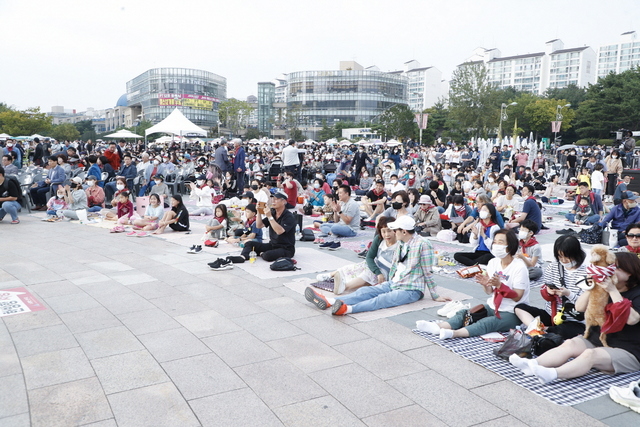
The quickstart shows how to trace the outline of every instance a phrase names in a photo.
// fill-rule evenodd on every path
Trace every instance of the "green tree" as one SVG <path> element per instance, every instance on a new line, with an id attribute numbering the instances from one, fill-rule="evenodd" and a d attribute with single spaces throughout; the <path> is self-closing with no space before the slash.
<path id="1" fill-rule="evenodd" d="M 322 129 L 319 131 L 317 136 L 318 140 L 323 141 L 330 140 L 328 139 L 334 138 L 335 133 L 335 129 L 328 126 L 327 123 L 326 119 L 322 119 Z"/>
<path id="2" fill-rule="evenodd" d="M 23 135 L 28 136 L 37 133 L 47 133 L 52 127 L 52 118 L 45 113 L 40 112 L 39 106 L 22 111 L 9 109 L 0 113 L 0 133 L 4 132 L 14 136 L 19 136 Z"/>
<path id="3" fill-rule="evenodd" d="M 77 128 L 73 124 L 69 123 L 62 123 L 54 126 L 50 134 L 54 139 L 61 141 L 74 141 L 80 137 L 80 133 Z"/>
<path id="4" fill-rule="evenodd" d="M 93 125 L 92 120 L 85 120 L 75 123 L 74 125 L 80 134 L 80 140 L 86 141 L 90 139 L 93 140 L 97 139 L 97 134 Z"/>
<path id="5" fill-rule="evenodd" d="M 544 96 L 549 99 L 565 99 L 570 104 L 571 102 L 572 108 L 577 109 L 580 105 L 586 98 L 587 89 L 579 87 L 575 84 L 571 84 L 564 88 L 549 88 L 545 91 Z"/>
<path id="6" fill-rule="evenodd" d="M 438 99 L 434 106 L 426 109 L 422 112 L 429 114 L 427 124 L 427 128 L 423 130 L 423 144 L 433 142 L 442 136 L 447 131 L 451 129 L 450 114 L 443 99 Z"/>
<path id="7" fill-rule="evenodd" d="M 245 101 L 238 100 L 234 98 L 230 98 L 220 103 L 218 108 L 220 120 L 226 128 L 230 130 L 232 134 L 236 134 L 239 129 L 246 128 L 248 124 L 248 119 L 253 109 L 252 105 Z"/>
<path id="8" fill-rule="evenodd" d="M 418 130 L 418 125 L 414 122 L 415 118 L 414 114 L 406 104 L 397 104 L 392 107 L 388 108 L 385 112 L 380 115 L 379 120 L 383 134 L 388 138 L 402 139 L 415 138 Z"/>
<path id="9" fill-rule="evenodd" d="M 509 106 L 507 110 L 508 119 L 502 122 L 502 129 L 503 135 L 512 135 L 516 119 L 517 120 L 517 124 L 521 131 L 527 134 L 532 130 L 530 122 L 530 117 L 525 112 L 526 108 L 531 104 L 541 99 L 539 96 L 527 92 L 523 92 L 517 97 L 504 100 L 504 103 L 508 105 L 515 101 L 518 105 Z"/>
<path id="10" fill-rule="evenodd" d="M 489 82 L 487 69 L 483 63 L 468 63 L 457 68 L 453 73 L 450 84 L 449 108 L 451 117 L 460 129 L 472 135 L 486 137 L 488 133 L 497 127 L 499 118 L 499 93 Z"/>
<path id="11" fill-rule="evenodd" d="M 245 137 L 246 140 L 255 139 L 259 139 L 260 137 L 260 133 L 258 129 L 254 127 L 250 127 L 252 128 L 248 128 L 246 132 Z"/>
<path id="12" fill-rule="evenodd" d="M 143 120 L 139 122 L 137 126 L 133 126 L 126 129 L 138 135 L 142 136 L 143 140 L 145 135 L 145 131 L 153 126 L 152 122 L 148 120 Z"/>
<path id="13" fill-rule="evenodd" d="M 530 129 L 539 135 L 552 136 L 551 127 L 551 122 L 556 120 L 557 105 L 563 106 L 567 104 L 567 100 L 545 99 L 540 99 L 527 105 L 524 111 L 524 115 L 528 121 Z M 561 127 L 561 131 L 566 131 L 571 128 L 577 113 L 574 109 L 568 108 L 564 108 L 562 111 L 563 118 Z"/>

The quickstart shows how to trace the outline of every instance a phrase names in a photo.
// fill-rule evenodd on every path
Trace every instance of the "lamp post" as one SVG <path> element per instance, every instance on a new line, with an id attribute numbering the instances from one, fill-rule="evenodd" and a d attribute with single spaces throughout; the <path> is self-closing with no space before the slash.
<path id="1" fill-rule="evenodd" d="M 416 113 L 420 115 L 417 116 L 417 123 L 419 127 L 419 145 L 422 146 L 422 130 L 423 132 L 422 123 L 422 116 L 423 114 L 420 107 L 416 109 Z M 420 97 L 424 96 L 423 95 L 422 93 L 416 92 L 412 92 L 412 95 L 416 95 Z M 417 104 L 420 104 L 419 100 Z M 421 106 L 424 107 L 423 103 Z"/>
<path id="2" fill-rule="evenodd" d="M 513 106 L 517 105 L 517 102 L 513 102 L 509 104 L 502 103 L 501 106 L 500 117 L 498 133 L 498 143 L 500 146 L 502 139 L 502 122 L 507 120 L 508 118 L 507 111 L 506 111 L 509 106 Z"/>

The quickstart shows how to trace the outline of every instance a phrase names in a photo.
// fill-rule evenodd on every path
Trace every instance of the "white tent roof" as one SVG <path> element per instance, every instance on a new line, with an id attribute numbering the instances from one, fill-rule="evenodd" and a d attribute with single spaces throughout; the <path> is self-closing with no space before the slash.
<path id="1" fill-rule="evenodd" d="M 142 138 L 142 136 L 136 134 L 130 131 L 125 129 L 122 129 L 110 135 L 106 135 L 105 138 Z"/>
<path id="2" fill-rule="evenodd" d="M 145 131 L 145 136 L 159 132 L 180 135 L 191 134 L 195 134 L 207 136 L 207 132 L 187 119 L 176 107 L 173 112 L 163 120 Z"/>

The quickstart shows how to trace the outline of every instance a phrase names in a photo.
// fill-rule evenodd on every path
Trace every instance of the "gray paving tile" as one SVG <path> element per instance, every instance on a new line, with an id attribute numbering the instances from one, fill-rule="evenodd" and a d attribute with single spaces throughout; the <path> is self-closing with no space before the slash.
<path id="1" fill-rule="evenodd" d="M 60 314 L 96 308 L 101 306 L 99 302 L 85 292 L 77 293 L 59 296 L 44 298 L 48 306 L 57 313 Z"/>
<path id="2" fill-rule="evenodd" d="M 119 274 L 111 274 L 110 277 L 123 285 L 127 286 L 136 284 L 152 282 L 156 281 L 156 278 L 148 274 L 139 272 L 135 271 Z"/>
<path id="3" fill-rule="evenodd" d="M 122 323 L 136 335 L 140 335 L 167 330 L 179 328 L 182 326 L 168 315 L 158 308 L 151 308 L 153 309 L 120 314 L 117 316 Z"/>
<path id="4" fill-rule="evenodd" d="M 72 312 L 70 313 L 61 314 L 60 317 L 72 333 L 79 333 L 112 327 L 121 326 L 122 324 L 116 317 L 103 307 L 101 306 L 92 309 Z"/>
<path id="5" fill-rule="evenodd" d="M 31 427 L 30 415 L 29 412 L 4 418 L 0 418 L 0 424 L 4 427 Z"/>
<path id="6" fill-rule="evenodd" d="M 192 283 L 174 286 L 176 289 L 199 300 L 211 299 L 212 298 L 225 298 L 232 295 L 229 291 L 209 282 L 198 281 Z"/>
<path id="7" fill-rule="evenodd" d="M 49 270 L 41 269 L 43 270 L 25 270 L 24 272 L 15 274 L 16 278 L 26 285 L 30 286 L 30 285 L 61 281 L 63 277 L 56 273 Z"/>
<path id="8" fill-rule="evenodd" d="M 218 313 L 212 310 L 193 313 L 174 317 L 176 320 L 195 335 L 200 338 L 226 333 L 238 331 L 242 329 L 242 328 L 232 321 L 222 316 Z"/>
<path id="9" fill-rule="evenodd" d="M 305 301 L 301 302 L 287 297 L 281 297 L 272 299 L 261 301 L 256 304 L 260 306 L 281 318 L 288 321 L 320 316 L 322 313 L 311 305 Z"/>
<path id="10" fill-rule="evenodd" d="M 222 361 L 219 357 L 212 353 L 185 358 L 163 363 L 162 366 L 184 397 L 189 400 L 229 391 L 246 387 L 246 385 L 238 375 Z"/>
<path id="11" fill-rule="evenodd" d="M 117 427 L 117 424 L 113 418 L 111 419 L 105 420 L 94 423 L 86 424 L 83 425 L 83 427 Z"/>
<path id="12" fill-rule="evenodd" d="M 56 385 L 28 391 L 30 405 L 32 426 L 37 427 L 66 426 L 87 424 L 111 418 L 113 417 L 108 402 L 96 377 Z"/>
<path id="13" fill-rule="evenodd" d="M 429 341 L 411 332 L 411 330 L 391 320 L 385 318 L 377 320 L 353 324 L 353 328 L 367 334 L 368 335 L 399 351 L 404 351 L 416 348 L 424 347 L 430 345 Z"/>
<path id="14" fill-rule="evenodd" d="M 160 362 L 164 362 L 202 354 L 210 352 L 210 349 L 191 333 L 183 328 L 151 333 L 138 336 L 140 340 L 153 356 Z"/>
<path id="15" fill-rule="evenodd" d="M 330 394 L 359 418 L 370 416 L 407 406 L 414 402 L 357 364 L 351 364 L 308 374 L 310 377 Z"/>
<path id="16" fill-rule="evenodd" d="M 300 329 L 283 320 L 274 314 L 267 312 L 263 312 L 234 319 L 234 322 L 246 330 L 250 332 L 259 339 L 265 342 L 297 335 L 305 333 Z"/>
<path id="17" fill-rule="evenodd" d="M 222 359 L 226 363 L 233 368 L 244 365 L 271 359 L 279 357 L 278 353 L 246 331 L 240 331 L 227 334 L 218 335 L 202 339 L 202 341 Z"/>
<path id="18" fill-rule="evenodd" d="M 28 390 L 77 380 L 94 376 L 94 372 L 85 355 L 81 348 L 77 347 L 69 349 L 37 354 L 32 356 L 22 358 L 21 360 L 27 387 Z"/>
<path id="19" fill-rule="evenodd" d="M 485 422 L 473 425 L 475 427 L 479 426 L 488 427 L 526 427 L 529 425 L 511 416 L 506 416 L 490 420 Z"/>
<path id="20" fill-rule="evenodd" d="M 42 298 L 54 297 L 59 296 L 68 295 L 78 293 L 83 293 L 84 291 L 80 288 L 74 284 L 67 280 L 62 281 L 42 284 L 33 285 L 29 286 L 29 289 L 35 292 Z"/>
<path id="21" fill-rule="evenodd" d="M 111 280 L 108 276 L 94 271 L 92 270 L 86 269 L 83 271 L 72 272 L 66 273 L 62 273 L 62 276 L 70 282 L 77 286 L 84 285 L 92 283 L 96 283 L 105 282 Z"/>
<path id="22" fill-rule="evenodd" d="M 155 306 L 142 297 L 130 291 L 128 293 L 106 294 L 99 294 L 94 297 L 106 308 L 112 313 L 116 315 L 120 314 L 146 310 L 153 308 Z"/>
<path id="23" fill-rule="evenodd" d="M 87 293 L 95 298 L 99 299 L 99 300 L 111 295 L 115 295 L 132 294 L 133 292 L 126 287 L 106 276 L 104 276 L 105 280 L 98 281 L 90 280 L 86 283 L 77 285 Z"/>
<path id="24" fill-rule="evenodd" d="M 622 413 L 628 411 L 628 408 L 618 404 L 607 395 L 594 399 L 592 399 L 586 402 L 573 406 L 574 408 L 583 412 L 597 419 L 602 420 Z M 640 424 L 640 413 L 637 416 L 637 420 Z"/>
<path id="25" fill-rule="evenodd" d="M 109 261 L 92 263 L 88 264 L 89 269 L 90 268 L 106 274 L 110 274 L 115 272 L 119 272 L 133 270 L 133 267 L 123 263 L 111 260 Z M 103 251 L 103 255 L 105 254 Z"/>
<path id="26" fill-rule="evenodd" d="M 171 382 L 167 382 L 109 395 L 108 399 L 117 423 L 119 427 L 138 426 L 171 427 L 178 426 L 182 427 L 199 426 L 200 424 L 187 403 L 176 388 Z"/>
<path id="27" fill-rule="evenodd" d="M 387 383 L 395 388 L 405 395 L 410 396 L 417 403 L 440 419 L 446 420 L 449 425 L 464 426 L 474 425 L 508 415 L 497 406 L 493 405 L 488 401 L 471 392 L 433 371 L 424 371 L 419 373 L 387 381 Z M 443 399 L 443 396 L 455 396 L 455 399 Z M 464 404 L 464 411 L 460 411 L 462 401 Z M 531 405 L 526 405 L 530 411 Z M 435 406 L 434 402 L 439 402 Z"/>
<path id="28" fill-rule="evenodd" d="M 232 319 L 266 311 L 259 306 L 240 297 L 233 295 L 223 298 L 215 298 L 203 300 L 202 303 L 213 309 L 225 317 Z"/>
<path id="29" fill-rule="evenodd" d="M 637 427 L 640 422 L 640 415 L 636 412 L 631 411 L 627 411 L 627 412 L 612 416 L 601 421 L 605 424 L 614 427 Z"/>
<path id="30" fill-rule="evenodd" d="M 304 372 L 307 373 L 352 363 L 349 358 L 313 337 L 307 334 L 304 334 L 278 340 L 270 341 L 268 345 Z"/>
<path id="31" fill-rule="evenodd" d="M 21 374 L 15 374 L 17 375 L 4 376 L 0 382 L 0 425 L 3 425 L 2 418 L 18 415 L 29 411 L 24 379 Z"/>
<path id="32" fill-rule="evenodd" d="M 193 400 L 189 402 L 204 427 L 213 426 L 246 426 L 277 427 L 283 425 L 275 415 L 255 393 L 249 388 L 241 389 Z"/>
<path id="33" fill-rule="evenodd" d="M 154 279 L 153 281 L 135 284 L 128 285 L 128 288 L 144 298 L 149 299 L 164 297 L 183 293 L 179 290 L 163 282 L 157 281 Z"/>
<path id="34" fill-rule="evenodd" d="M 134 351 L 143 349 L 143 345 L 136 338 L 126 327 L 114 327 L 99 330 L 76 334 L 78 341 L 90 359 L 100 358 Z"/>
<path id="35" fill-rule="evenodd" d="M 5 331 L 0 334 L 0 378 L 16 374 L 21 374 L 22 370 L 18 356 L 10 335 Z M 5 326 L 0 322 L 0 330 Z"/>
<path id="36" fill-rule="evenodd" d="M 407 356 L 421 363 L 452 381 L 468 389 L 474 388 L 479 386 L 501 381 L 504 379 L 495 373 L 481 366 L 471 363 L 465 359 L 454 354 L 448 350 L 437 345 L 434 345 L 412 350 L 403 353 Z"/>
<path id="37" fill-rule="evenodd" d="M 267 405 L 271 408 L 287 405 L 326 395 L 325 391 L 310 379 L 301 371 L 284 358 L 280 358 L 256 363 L 235 368 L 236 372 Z"/>
<path id="38" fill-rule="evenodd" d="M 25 357 L 40 353 L 66 349 L 79 346 L 77 341 L 65 325 L 55 325 L 57 326 L 45 327 L 18 332 L 12 334 L 15 346 L 20 357 Z"/>
<path id="39" fill-rule="evenodd" d="M 346 427 L 351 426 L 366 426 L 334 398 L 330 396 L 325 396 L 277 408 L 274 411 L 283 423 L 287 426 L 324 427 L 342 426 Z"/>
<path id="40" fill-rule="evenodd" d="M 145 350 L 141 350 L 92 360 L 91 363 L 99 379 L 106 394 L 111 394 L 124 391 L 169 381 L 169 379 L 162 368 L 151 355 Z"/>
<path id="41" fill-rule="evenodd" d="M 8 330 L 13 333 L 23 331 L 44 327 L 48 327 L 62 324 L 61 320 L 56 312 L 48 308 L 47 309 L 39 311 L 4 317 L 3 318 L 5 324 Z M 41 303 L 45 301 L 38 298 Z"/>
<path id="42" fill-rule="evenodd" d="M 210 307 L 202 303 L 202 302 L 195 298 L 185 294 L 179 294 L 165 297 L 157 298 L 150 300 L 154 305 L 173 317 L 191 313 L 210 310 Z"/>
<path id="43" fill-rule="evenodd" d="M 416 373 L 427 369 L 425 366 L 404 355 L 400 352 L 374 339 L 366 339 L 335 346 L 333 348 L 382 379 L 386 380 Z"/>
<path id="44" fill-rule="evenodd" d="M 202 258 L 198 260 L 193 260 L 193 257 L 190 262 L 180 263 L 174 263 L 173 267 L 184 272 L 192 275 L 197 276 L 211 275 L 214 272 L 208 267 L 207 263 L 210 262 Z"/>
<path id="45" fill-rule="evenodd" d="M 296 326 L 325 343 L 332 346 L 346 343 L 350 343 L 359 340 L 368 339 L 369 336 L 341 322 L 330 315 L 322 315 L 309 318 L 304 318 L 290 322 Z"/>
<path id="46" fill-rule="evenodd" d="M 238 283 L 232 286 L 227 287 L 228 291 L 248 301 L 255 302 L 272 299 L 280 297 L 280 294 L 264 287 L 259 284 L 248 282 Z"/>
<path id="47" fill-rule="evenodd" d="M 409 406 L 393 410 L 380 414 L 368 417 L 363 419 L 368 427 L 386 427 L 390 426 L 399 427 L 421 427 L 425 426 L 434 427 L 444 427 L 448 425 L 423 408 L 418 405 Z"/>

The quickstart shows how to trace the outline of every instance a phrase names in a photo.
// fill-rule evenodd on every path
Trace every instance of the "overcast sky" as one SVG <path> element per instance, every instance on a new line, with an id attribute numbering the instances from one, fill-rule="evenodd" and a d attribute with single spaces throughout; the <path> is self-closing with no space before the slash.
<path id="1" fill-rule="evenodd" d="M 54 104 L 81 111 L 89 107 L 100 109 L 112 107 L 126 90 L 126 82 L 153 67 L 177 67 L 202 69 L 227 77 L 227 96 L 242 99 L 257 92 L 257 82 L 271 80 L 281 73 L 305 70 L 337 70 L 340 60 L 355 60 L 364 66 L 376 65 L 384 71 L 401 69 L 404 62 L 415 58 L 423 66 L 436 66 L 447 80 L 455 66 L 465 60 L 476 47 L 497 48 L 506 56 L 544 51 L 544 42 L 556 38 L 563 40 L 566 48 L 588 45 L 593 47 L 618 42 L 621 33 L 632 30 L 640 31 L 640 0 L 528 0 L 257 0 L 129 0 L 0 0 L 0 101 L 19 108 L 38 106 L 47 112 Z"/>

